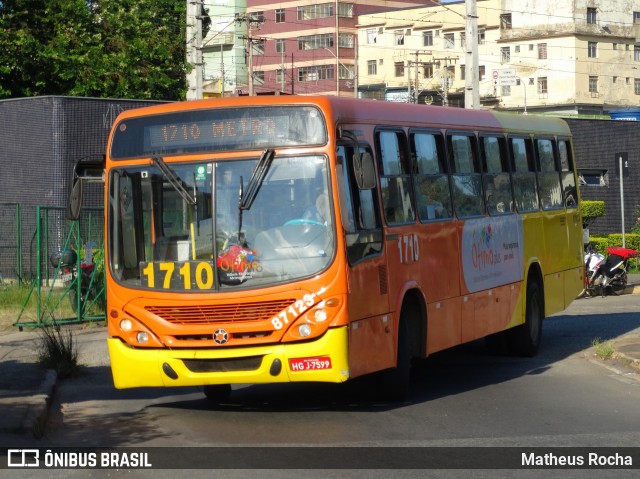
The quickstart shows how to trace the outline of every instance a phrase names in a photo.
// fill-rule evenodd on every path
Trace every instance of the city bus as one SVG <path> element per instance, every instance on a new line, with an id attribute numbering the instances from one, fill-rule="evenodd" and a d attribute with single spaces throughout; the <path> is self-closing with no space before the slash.
<path id="1" fill-rule="evenodd" d="M 583 242 L 571 131 L 561 118 L 334 97 L 271 96 L 226 98 L 165 104 L 121 113 L 112 126 L 104 163 L 97 175 L 104 179 L 108 347 L 115 388 L 199 386 L 213 402 L 227 398 L 236 384 L 299 382 L 341 382 L 367 375 L 380 383 L 376 388 L 388 398 L 401 398 L 409 392 L 411 361 L 484 337 L 491 351 L 531 357 L 538 351 L 544 318 L 566 308 L 583 288 Z M 92 177 L 91 168 L 77 165 L 77 183 Z"/>

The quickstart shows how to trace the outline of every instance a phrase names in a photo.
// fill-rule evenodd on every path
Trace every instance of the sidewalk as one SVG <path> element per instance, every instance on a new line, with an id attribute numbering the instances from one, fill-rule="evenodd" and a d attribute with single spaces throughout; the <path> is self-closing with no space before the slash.
<path id="1" fill-rule="evenodd" d="M 38 437 L 44 429 L 48 418 L 49 406 L 54 395 L 58 378 L 54 371 L 42 369 L 37 363 L 37 352 L 41 334 L 37 329 L 19 332 L 16 327 L 16 332 L 0 333 L 0 435 L 23 435 L 27 437 Z M 92 327 L 83 329 L 83 325 L 74 325 L 77 329 L 76 338 L 81 356 L 89 359 L 92 364 L 108 364 L 106 348 L 94 346 L 106 340 L 107 332 L 101 322 Z M 640 337 L 624 336 L 615 341 L 615 348 L 618 358 L 630 364 L 640 372 Z M 640 275 L 630 275 L 626 294 L 640 295 Z"/>

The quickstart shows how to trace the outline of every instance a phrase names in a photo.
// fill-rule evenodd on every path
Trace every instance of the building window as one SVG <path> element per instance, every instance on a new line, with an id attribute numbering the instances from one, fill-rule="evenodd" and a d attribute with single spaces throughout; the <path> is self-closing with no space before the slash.
<path id="1" fill-rule="evenodd" d="M 252 54 L 255 56 L 260 56 L 264 55 L 265 49 L 265 40 L 263 39 L 261 40 L 253 40 L 251 41 L 252 45 Z"/>
<path id="2" fill-rule="evenodd" d="M 367 44 L 373 44 L 377 43 L 377 29 L 373 28 L 371 29 L 367 29 Z"/>
<path id="3" fill-rule="evenodd" d="M 276 39 L 275 41 L 275 45 L 276 53 L 284 53 L 285 51 L 285 40 L 283 39 Z"/>
<path id="4" fill-rule="evenodd" d="M 546 95 L 548 92 L 547 81 L 547 77 L 539 77 L 537 81 L 537 90 L 539 95 Z"/>
<path id="5" fill-rule="evenodd" d="M 466 79 L 466 66 L 463 64 L 461 64 L 460 67 L 460 80 L 463 81 Z"/>
<path id="6" fill-rule="evenodd" d="M 424 68 L 423 72 L 424 78 L 432 78 L 434 74 L 434 67 L 432 63 L 426 63 L 425 65 L 424 63 Z"/>
<path id="7" fill-rule="evenodd" d="M 598 77 L 596 76 L 589 76 L 589 92 L 593 94 L 598 92 Z"/>
<path id="8" fill-rule="evenodd" d="M 545 43 L 541 43 L 537 45 L 538 49 L 538 59 L 547 59 L 547 44 Z"/>
<path id="9" fill-rule="evenodd" d="M 597 9 L 592 7 L 588 7 L 587 10 L 587 23 L 590 24 L 596 24 L 597 18 Z"/>
<path id="10" fill-rule="evenodd" d="M 264 71 L 254 71 L 253 74 L 253 80 L 255 85 L 260 86 L 264 85 L 264 80 L 265 76 L 264 75 Z"/>
<path id="11" fill-rule="evenodd" d="M 395 41 L 395 45 L 398 46 L 404 45 L 405 39 L 405 35 L 403 30 L 396 30 L 394 33 Z"/>
<path id="12" fill-rule="evenodd" d="M 588 57 L 591 58 L 596 58 L 597 56 L 597 42 L 590 42 L 592 41 L 588 42 Z"/>
<path id="13" fill-rule="evenodd" d="M 479 71 L 479 79 L 480 81 L 485 80 L 486 74 L 486 68 L 484 65 L 480 65 L 479 68 L 478 73 Z"/>
<path id="14" fill-rule="evenodd" d="M 368 60 L 367 63 L 367 74 L 370 75 L 376 75 L 377 73 L 377 61 L 375 60 Z"/>
<path id="15" fill-rule="evenodd" d="M 276 83 L 281 84 L 284 82 L 284 70 L 282 69 L 277 69 L 276 72 Z"/>
<path id="16" fill-rule="evenodd" d="M 640 78 L 636 78 L 635 80 L 634 78 L 634 91 L 635 95 L 640 95 Z"/>
<path id="17" fill-rule="evenodd" d="M 618 44 L 617 43 L 613 43 L 612 45 L 612 49 L 614 50 L 618 50 L 617 49 Z"/>
<path id="18" fill-rule="evenodd" d="M 446 33 L 448 34 L 444 34 L 444 48 L 447 49 L 452 49 L 455 47 L 455 43 L 454 34 L 452 33 Z"/>
<path id="19" fill-rule="evenodd" d="M 509 63 L 510 61 L 510 47 L 501 47 L 501 62 L 504 63 Z"/>
<path id="20" fill-rule="evenodd" d="M 423 46 L 433 46 L 433 31 L 426 31 L 424 32 L 423 33 Z"/>
<path id="21" fill-rule="evenodd" d="M 507 86 L 502 86 L 501 89 L 501 96 L 505 97 L 506 96 L 510 96 L 511 94 L 511 86 Z"/>
<path id="22" fill-rule="evenodd" d="M 634 61 L 640 61 L 640 45 L 634 45 Z"/>
<path id="23" fill-rule="evenodd" d="M 511 13 L 507 13 L 505 14 L 501 14 L 500 17 L 500 28 L 503 29 L 512 29 L 512 15 Z"/>
<path id="24" fill-rule="evenodd" d="M 275 12 L 275 23 L 284 23 L 285 21 L 285 9 L 276 9 Z"/>
<path id="25" fill-rule="evenodd" d="M 352 18 L 353 16 L 353 11 L 354 5 L 351 3 L 344 3 L 340 2 L 339 4 L 338 2 L 338 15 L 339 17 L 348 18 Z"/>
<path id="26" fill-rule="evenodd" d="M 324 3 L 322 4 L 315 4 L 297 7 L 297 19 L 298 21 L 320 18 L 333 17 L 333 3 Z"/>
<path id="27" fill-rule="evenodd" d="M 333 33 L 327 34 L 322 34 L 306 36 L 298 38 L 298 50 L 308 50 L 321 49 L 333 47 Z"/>
<path id="28" fill-rule="evenodd" d="M 248 14 L 249 20 L 250 22 L 255 23 L 264 23 L 265 20 L 263 11 L 257 11 Z"/>
<path id="29" fill-rule="evenodd" d="M 405 67 L 404 66 L 404 62 L 396 62 L 394 63 L 395 77 L 403 77 L 405 73 L 404 71 Z"/>
<path id="30" fill-rule="evenodd" d="M 354 34 L 340 33 L 339 36 L 339 47 L 342 48 L 354 48 Z"/>
<path id="31" fill-rule="evenodd" d="M 592 186 L 601 187 L 608 186 L 608 179 L 607 170 L 582 170 L 578 170 L 579 182 L 581 186 Z"/>
<path id="32" fill-rule="evenodd" d="M 633 14 L 633 23 L 635 24 L 639 24 L 640 22 L 640 12 L 636 11 L 634 11 Z"/>
<path id="33" fill-rule="evenodd" d="M 485 42 L 485 29 L 478 29 L 478 43 L 479 45 L 483 45 Z"/>
<path id="34" fill-rule="evenodd" d="M 460 35 L 460 47 L 463 49 L 467 48 L 466 47 L 466 32 L 461 32 Z"/>
<path id="35" fill-rule="evenodd" d="M 298 69 L 298 81 L 302 82 L 307 81 L 330 80 L 334 79 L 334 70 L 333 65 L 317 65 L 319 66 L 302 67 Z"/>
<path id="36" fill-rule="evenodd" d="M 514 45 L 514 52 L 516 53 L 520 53 L 520 45 L 516 45 L 515 47 Z"/>
<path id="37" fill-rule="evenodd" d="M 353 79 L 354 77 L 354 71 L 353 66 L 345 65 L 340 63 L 339 68 L 339 79 Z"/>

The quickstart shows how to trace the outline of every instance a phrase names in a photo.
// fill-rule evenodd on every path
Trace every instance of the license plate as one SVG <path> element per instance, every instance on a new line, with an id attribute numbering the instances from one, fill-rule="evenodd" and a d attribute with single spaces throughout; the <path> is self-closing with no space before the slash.
<path id="1" fill-rule="evenodd" d="M 72 280 L 73 278 L 73 274 L 71 273 L 67 273 L 63 274 L 60 274 L 60 277 L 61 281 L 66 282 L 68 282 Z"/>
<path id="2" fill-rule="evenodd" d="M 296 358 L 289 359 L 289 364 L 291 372 L 318 370 L 331 369 L 332 367 L 331 360 L 329 356 L 322 356 L 318 357 Z"/>

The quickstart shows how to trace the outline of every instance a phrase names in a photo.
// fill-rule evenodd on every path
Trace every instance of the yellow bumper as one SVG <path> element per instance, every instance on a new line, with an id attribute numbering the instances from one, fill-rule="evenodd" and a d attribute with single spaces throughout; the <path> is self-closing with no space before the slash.
<path id="1" fill-rule="evenodd" d="M 326 382 L 344 382 L 349 378 L 348 363 L 348 336 L 346 327 L 328 329 L 326 334 L 314 341 L 298 343 L 288 343 L 254 347 L 209 349 L 203 350 L 195 349 L 181 350 L 132 348 L 118 338 L 108 338 L 108 346 L 114 383 L 117 389 L 138 387 L 191 386 L 222 384 L 244 384 L 311 381 Z M 311 361 L 307 363 L 309 367 L 292 371 L 288 360 L 295 358 L 322 358 L 322 361 Z M 330 357 L 331 367 L 326 369 L 326 357 Z M 318 364 L 325 369 L 317 369 Z"/>

